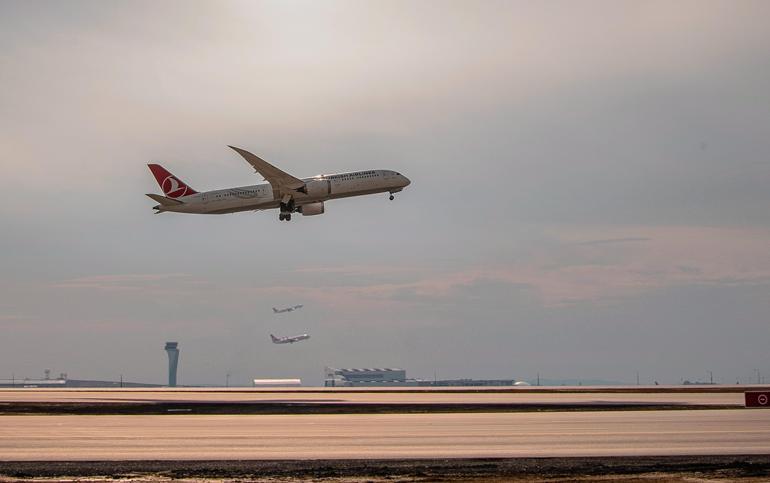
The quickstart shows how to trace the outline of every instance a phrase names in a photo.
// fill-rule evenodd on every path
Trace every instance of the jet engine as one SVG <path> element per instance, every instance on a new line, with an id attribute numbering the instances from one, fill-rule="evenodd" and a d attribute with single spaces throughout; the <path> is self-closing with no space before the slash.
<path id="1" fill-rule="evenodd" d="M 304 216 L 311 216 L 323 214 L 325 210 L 323 202 L 317 202 L 315 203 L 311 203 L 300 206 L 297 210 Z"/>

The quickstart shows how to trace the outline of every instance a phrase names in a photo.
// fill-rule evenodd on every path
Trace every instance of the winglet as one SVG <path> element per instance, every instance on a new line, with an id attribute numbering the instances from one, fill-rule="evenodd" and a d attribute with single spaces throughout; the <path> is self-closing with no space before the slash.
<path id="1" fill-rule="evenodd" d="M 261 174 L 258 167 L 253 164 L 252 161 L 253 160 L 259 163 L 269 164 L 264 160 L 256 155 L 250 152 L 240 148 L 230 145 L 227 146 L 234 150 L 250 163 L 254 166 L 256 172 Z"/>

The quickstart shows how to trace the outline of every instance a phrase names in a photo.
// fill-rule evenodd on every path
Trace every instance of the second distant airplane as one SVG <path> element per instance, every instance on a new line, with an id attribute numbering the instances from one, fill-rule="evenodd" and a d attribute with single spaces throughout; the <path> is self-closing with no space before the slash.
<path id="1" fill-rule="evenodd" d="M 301 334 L 296 336 L 284 337 L 277 337 L 271 333 L 270 335 L 271 339 L 274 344 L 292 344 L 300 341 L 309 339 L 311 337 L 307 334 Z"/>
<path id="2" fill-rule="evenodd" d="M 390 200 L 394 199 L 393 195 L 410 184 L 410 180 L 397 172 L 389 170 L 375 170 L 319 175 L 308 178 L 297 178 L 279 169 L 246 150 L 231 146 L 269 183 L 203 192 L 195 190 L 158 164 L 148 164 L 150 170 L 166 196 L 146 194 L 159 204 L 153 207 L 157 213 L 170 212 L 201 214 L 220 214 L 271 209 L 279 209 L 279 221 L 291 220 L 292 213 L 300 213 L 305 216 L 322 215 L 325 210 L 324 202 L 328 200 L 386 192 L 390 193 Z"/>
<path id="3" fill-rule="evenodd" d="M 282 313 L 291 312 L 298 309 L 300 309 L 304 306 L 301 304 L 297 305 L 296 305 L 280 309 L 278 309 L 274 307 L 272 309 L 274 314 Z"/>

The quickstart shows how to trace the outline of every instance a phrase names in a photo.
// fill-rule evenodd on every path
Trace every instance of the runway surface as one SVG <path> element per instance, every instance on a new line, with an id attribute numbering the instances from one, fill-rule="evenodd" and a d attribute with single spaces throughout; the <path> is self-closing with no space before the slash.
<path id="1" fill-rule="evenodd" d="M 187 389 L 178 390 L 160 389 L 156 390 L 138 389 L 56 389 L 0 389 L 0 404 L 27 402 L 44 403 L 133 403 L 164 402 L 214 403 L 246 403 L 250 402 L 281 403 L 368 404 L 598 404 L 612 404 L 631 403 L 646 404 L 742 406 L 744 402 L 743 387 L 732 392 L 686 392 L 657 392 L 656 388 L 644 393 L 629 387 L 629 392 L 613 392 L 619 389 L 577 387 L 554 390 L 544 390 L 501 388 L 475 388 L 408 391 L 404 389 L 365 391 L 315 388 L 311 390 Z"/>
<path id="2" fill-rule="evenodd" d="M 613 411 L 526 413 L 377 414 L 371 415 L 229 415 L 95 416 L 4 416 L 0 418 L 0 460 L 224 460 L 247 459 L 464 458 L 497 457 L 687 455 L 770 454 L 770 411 L 742 410 Z"/>

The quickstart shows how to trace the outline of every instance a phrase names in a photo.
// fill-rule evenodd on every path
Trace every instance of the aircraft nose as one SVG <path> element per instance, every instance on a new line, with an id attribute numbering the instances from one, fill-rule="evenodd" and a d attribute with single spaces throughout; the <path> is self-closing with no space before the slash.
<path id="1" fill-rule="evenodd" d="M 403 183 L 404 183 L 404 187 L 405 187 L 411 184 L 411 181 L 405 176 L 401 175 Z"/>

